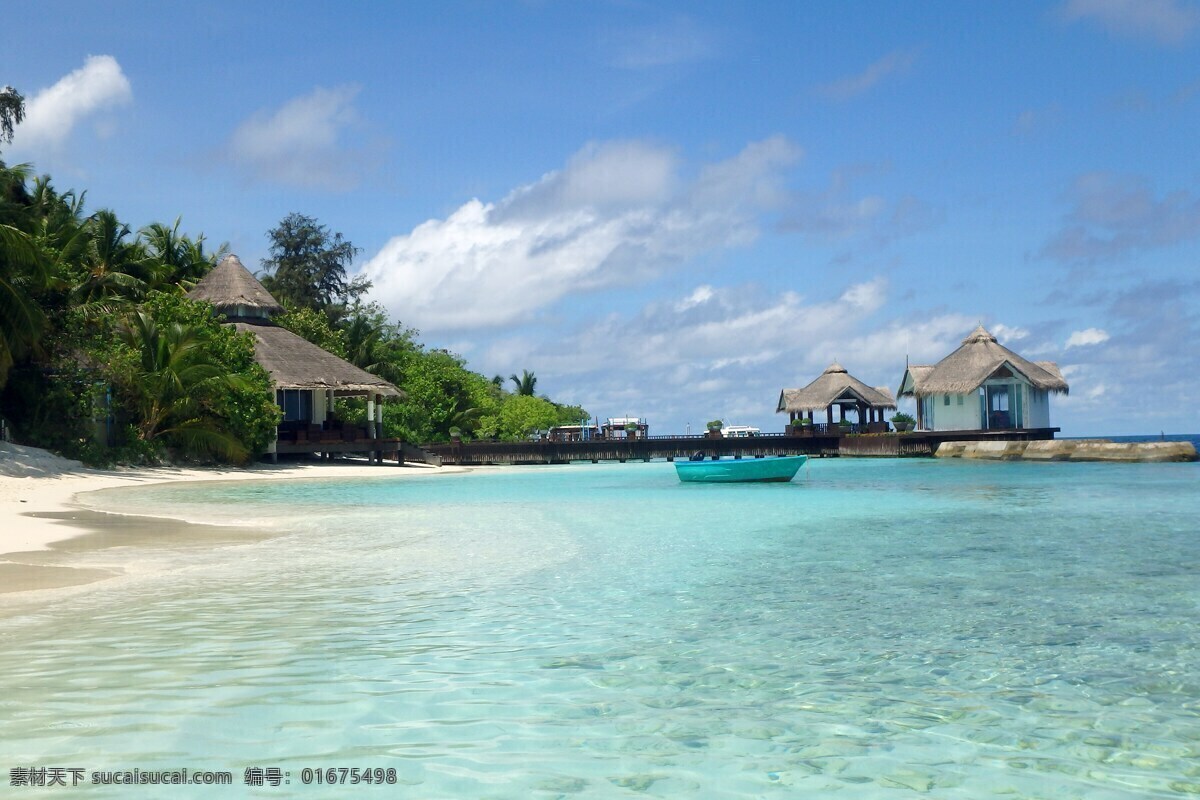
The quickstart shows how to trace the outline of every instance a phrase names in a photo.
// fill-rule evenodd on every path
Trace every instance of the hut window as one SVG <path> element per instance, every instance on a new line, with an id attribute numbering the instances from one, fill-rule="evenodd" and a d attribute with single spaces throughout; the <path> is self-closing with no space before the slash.
<path id="1" fill-rule="evenodd" d="M 964 395 L 959 394 L 961 395 L 957 395 L 957 404 L 961 407 L 964 403 Z"/>
<path id="2" fill-rule="evenodd" d="M 944 396 L 944 405 L 949 407 L 950 403 L 950 394 L 949 396 L 948 394 Z"/>
<path id="3" fill-rule="evenodd" d="M 284 421 L 307 421 L 312 419 L 312 394 L 309 390 L 295 389 L 277 390 L 277 402 L 284 413 Z"/>

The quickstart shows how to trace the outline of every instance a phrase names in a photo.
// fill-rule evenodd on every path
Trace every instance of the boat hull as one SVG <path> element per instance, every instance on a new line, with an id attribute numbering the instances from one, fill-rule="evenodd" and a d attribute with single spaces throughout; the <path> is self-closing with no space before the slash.
<path id="1" fill-rule="evenodd" d="M 727 459 L 700 461 L 676 461 L 675 466 L 680 482 L 789 482 L 807 460 L 807 455 L 799 455 L 769 458 Z"/>

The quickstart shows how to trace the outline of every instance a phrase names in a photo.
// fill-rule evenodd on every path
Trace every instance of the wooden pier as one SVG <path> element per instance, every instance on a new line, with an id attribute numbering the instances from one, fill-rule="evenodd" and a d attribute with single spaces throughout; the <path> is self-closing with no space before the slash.
<path id="1" fill-rule="evenodd" d="M 630 440 L 492 442 L 487 441 L 459 442 L 423 445 L 424 450 L 441 457 L 443 464 L 471 466 L 527 464 L 564 464 L 575 462 L 674 460 L 688 458 L 698 451 L 709 457 L 753 458 L 804 454 L 814 457 L 892 457 L 931 456 L 942 442 L 971 440 L 1020 441 L 1052 439 L 1059 428 L 1017 430 L 891 433 L 881 434 L 839 434 L 825 433 L 805 435 L 769 434 L 735 438 L 710 438 L 706 436 L 656 436 Z"/>

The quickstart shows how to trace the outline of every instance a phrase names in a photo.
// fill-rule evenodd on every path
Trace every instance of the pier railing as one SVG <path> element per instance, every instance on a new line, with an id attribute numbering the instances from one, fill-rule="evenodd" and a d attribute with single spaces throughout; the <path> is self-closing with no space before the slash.
<path id="1" fill-rule="evenodd" d="M 1057 428 L 1010 431 L 973 431 L 894 433 L 858 435 L 834 424 L 837 434 L 818 430 L 800 435 L 769 433 L 746 437 L 711 438 L 705 435 L 653 436 L 629 439 L 579 441 L 457 442 L 423 445 L 424 449 L 442 458 L 443 463 L 459 465 L 516 464 L 563 464 L 575 461 L 618 461 L 668 459 L 685 459 L 700 451 L 707 457 L 753 458 L 805 454 L 818 457 L 855 456 L 895 457 L 932 455 L 941 442 L 984 439 L 1052 439 Z"/>

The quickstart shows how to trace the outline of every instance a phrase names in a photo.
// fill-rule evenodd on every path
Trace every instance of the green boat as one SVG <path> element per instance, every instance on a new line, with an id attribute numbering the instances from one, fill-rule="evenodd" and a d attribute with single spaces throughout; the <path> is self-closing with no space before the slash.
<path id="1" fill-rule="evenodd" d="M 790 482 L 800 468 L 808 459 L 807 455 L 791 456 L 733 459 L 676 461 L 675 466 L 680 482 Z"/>

